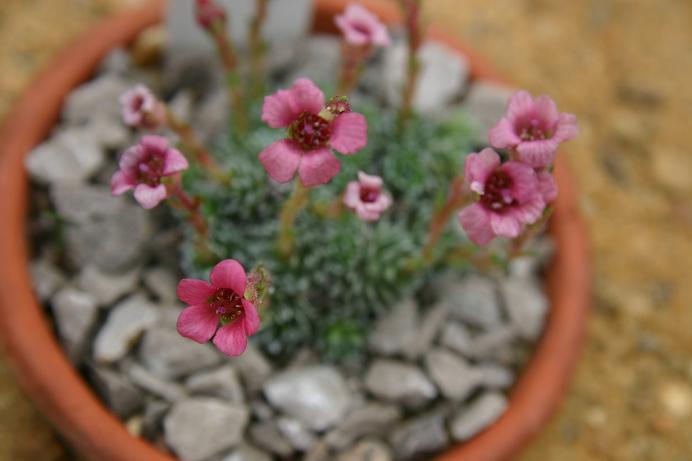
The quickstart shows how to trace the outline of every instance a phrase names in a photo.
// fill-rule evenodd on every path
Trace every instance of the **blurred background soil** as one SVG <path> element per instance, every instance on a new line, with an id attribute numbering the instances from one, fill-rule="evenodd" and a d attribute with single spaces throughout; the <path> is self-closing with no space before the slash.
<path id="1" fill-rule="evenodd" d="M 550 426 L 524 454 L 521 461 L 643 460 L 692 461 L 692 147 L 692 1 L 686 0 L 424 0 L 428 19 L 462 38 L 487 57 L 516 84 L 535 93 L 551 93 L 561 109 L 578 114 L 582 135 L 569 145 L 569 156 L 582 192 L 581 205 L 589 225 L 593 257 L 594 300 L 586 347 L 569 396 Z M 144 0 L 1 0 L 0 5 L 0 120 L 5 117 L 15 97 L 55 52 L 86 27 L 110 12 L 137 4 Z M 0 359 L 0 461 L 50 461 L 74 459 L 19 389 L 6 363 Z"/>

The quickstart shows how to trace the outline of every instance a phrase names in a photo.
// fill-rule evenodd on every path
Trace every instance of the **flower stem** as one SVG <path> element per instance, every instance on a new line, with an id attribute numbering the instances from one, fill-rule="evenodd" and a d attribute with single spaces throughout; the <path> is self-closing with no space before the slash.
<path id="1" fill-rule="evenodd" d="M 533 224 L 526 227 L 522 233 L 515 239 L 511 243 L 507 251 L 507 258 L 510 260 L 522 255 L 525 247 L 529 241 L 541 231 L 547 223 L 551 216 L 554 210 L 554 206 L 548 206 L 539 220 Z"/>
<path id="2" fill-rule="evenodd" d="M 248 126 L 247 114 L 241 81 L 237 64 L 237 54 L 234 46 L 228 34 L 226 33 L 225 22 L 221 21 L 216 21 L 210 28 L 210 32 L 221 58 L 224 69 L 226 72 L 228 88 L 232 103 L 232 117 L 235 128 L 241 133 L 247 132 Z"/>
<path id="3" fill-rule="evenodd" d="M 280 214 L 279 221 L 279 227 L 278 248 L 280 256 L 287 260 L 293 249 L 295 231 L 294 226 L 296 218 L 308 203 L 308 189 L 303 186 L 299 179 L 296 179 L 293 191 L 289 198 L 285 201 Z"/>
<path id="4" fill-rule="evenodd" d="M 173 206 L 186 211 L 186 220 L 192 225 L 196 232 L 196 241 L 198 257 L 203 261 L 213 261 L 215 256 L 209 247 L 208 241 L 209 231 L 208 224 L 204 217 L 199 210 L 200 206 L 200 202 L 198 198 L 192 198 L 186 193 L 179 184 L 174 185 L 173 196 L 176 200 Z"/>
<path id="5" fill-rule="evenodd" d="M 219 165 L 197 138 L 191 126 L 178 118 L 169 108 L 166 108 L 166 118 L 167 126 L 180 137 L 181 142 L 185 146 L 184 150 L 190 153 L 193 159 L 206 169 L 213 177 L 223 183 L 228 183 L 230 179 L 230 173 L 223 171 Z"/>
<path id="6" fill-rule="evenodd" d="M 461 175 L 456 177 L 452 183 L 449 196 L 443 207 L 433 215 L 430 226 L 426 243 L 422 250 L 422 257 L 428 263 L 432 262 L 433 256 L 433 252 L 452 214 L 459 208 L 463 206 L 472 199 L 471 193 L 464 193 L 464 179 Z"/>
<path id="7" fill-rule="evenodd" d="M 363 66 L 362 66 L 365 59 L 370 52 L 369 46 L 354 46 L 344 42 L 342 44 L 342 55 L 343 59 L 339 81 L 337 88 L 336 95 L 348 96 L 356 85 L 360 77 Z"/>
<path id="8" fill-rule="evenodd" d="M 418 57 L 418 51 L 422 42 L 422 37 L 420 19 L 421 0 L 399 0 L 404 11 L 408 40 L 407 79 L 403 88 L 401 111 L 399 115 L 399 122 L 401 126 L 410 118 L 413 112 L 412 107 L 412 103 L 418 78 L 420 67 L 420 63 Z"/>
<path id="9" fill-rule="evenodd" d="M 268 0 L 256 0 L 256 13 L 250 25 L 249 36 L 249 44 L 251 55 L 251 64 L 250 62 L 252 81 L 252 95 L 256 98 L 262 97 L 264 90 L 264 74 L 266 46 L 262 38 L 262 27 L 266 19 L 268 6 Z"/>

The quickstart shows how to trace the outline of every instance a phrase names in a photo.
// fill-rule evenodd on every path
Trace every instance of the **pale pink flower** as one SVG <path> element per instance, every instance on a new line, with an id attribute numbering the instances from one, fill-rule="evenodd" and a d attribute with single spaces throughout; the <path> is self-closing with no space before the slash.
<path id="1" fill-rule="evenodd" d="M 134 197 L 143 208 L 150 210 L 170 195 L 166 185 L 162 183 L 164 177 L 175 175 L 189 167 L 188 163 L 182 153 L 170 146 L 165 138 L 153 135 L 143 136 L 138 144 L 127 149 L 123 154 L 119 163 L 119 169 L 113 176 L 111 180 L 111 191 L 113 195 L 120 195 L 129 190 L 134 189 Z"/>
<path id="2" fill-rule="evenodd" d="M 213 0 L 195 0 L 196 8 L 196 18 L 199 25 L 205 29 L 210 29 L 216 23 L 224 24 L 226 20 L 226 11 Z"/>
<path id="3" fill-rule="evenodd" d="M 120 102 L 122 106 L 122 116 L 125 123 L 130 126 L 143 128 L 153 130 L 161 126 L 165 121 L 165 108 L 145 85 L 138 84 L 123 94 L 120 98 Z"/>
<path id="4" fill-rule="evenodd" d="M 376 221 L 385 210 L 391 206 L 392 202 L 391 196 L 387 192 L 382 189 L 383 181 L 381 177 L 367 174 L 363 172 L 358 172 L 358 181 L 352 181 L 348 183 L 344 196 L 343 201 L 346 206 L 354 210 L 359 218 L 364 221 Z"/>
<path id="5" fill-rule="evenodd" d="M 335 23 L 342 32 L 347 43 L 356 46 L 375 46 L 384 47 L 390 44 L 390 37 L 386 25 L 381 22 L 376 16 L 360 4 L 354 3 L 350 3 L 343 14 L 335 16 Z"/>
<path id="6" fill-rule="evenodd" d="M 492 148 L 487 148 L 479 153 L 470 154 L 465 160 L 465 180 L 470 190 L 478 194 L 478 201 L 461 210 L 458 216 L 460 223 L 467 233 L 471 241 L 478 245 L 486 245 L 497 236 L 512 238 L 518 237 L 526 225 L 534 223 L 541 217 L 546 205 L 545 201 L 541 192 L 536 172 L 530 166 L 517 161 L 509 161 L 502 164 L 499 156 Z"/>
<path id="7" fill-rule="evenodd" d="M 559 144 L 575 137 L 579 133 L 576 118 L 573 114 L 565 113 L 559 113 L 555 103 L 551 98 L 545 95 L 534 98 L 526 91 L 519 91 L 511 96 L 505 116 L 489 132 L 489 139 L 492 146 L 496 148 L 516 150 L 520 160 L 536 168 L 545 167 L 553 163 Z"/>
<path id="8" fill-rule="evenodd" d="M 180 313 L 177 322 L 177 329 L 180 334 L 199 343 L 204 343 L 213 338 L 213 342 L 220 351 L 229 356 L 240 356 L 247 347 L 248 337 L 257 332 L 260 326 L 260 320 L 256 307 L 245 295 L 248 284 L 245 270 L 237 260 L 227 259 L 217 264 L 212 270 L 210 276 L 211 283 L 196 279 L 184 279 L 179 282 L 177 293 L 178 298 L 189 306 Z"/>
<path id="9" fill-rule="evenodd" d="M 270 177 L 281 183 L 289 182 L 297 172 L 303 184 L 307 187 L 328 183 L 340 170 L 340 161 L 332 154 L 333 149 L 345 155 L 352 155 L 367 145 L 367 122 L 362 114 L 351 112 L 349 106 L 342 103 L 339 107 L 344 111 L 334 113 L 325 107 L 324 93 L 310 80 L 303 78 L 296 81 L 290 89 L 279 91 L 273 95 L 265 97 L 262 112 L 262 120 L 273 128 L 287 128 L 287 137 L 270 145 L 259 154 L 259 158 Z"/>

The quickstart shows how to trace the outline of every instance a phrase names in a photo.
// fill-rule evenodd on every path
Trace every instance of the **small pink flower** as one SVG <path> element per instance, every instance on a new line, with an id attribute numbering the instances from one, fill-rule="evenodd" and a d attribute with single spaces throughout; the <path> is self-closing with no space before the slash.
<path id="1" fill-rule="evenodd" d="M 226 20 L 226 15 L 225 10 L 221 7 L 213 0 L 195 0 L 196 8 L 196 16 L 198 24 L 205 29 L 210 29 L 216 22 L 223 24 Z"/>
<path id="2" fill-rule="evenodd" d="M 535 168 L 546 167 L 553 162 L 559 144 L 575 137 L 579 133 L 576 118 L 573 114 L 565 113 L 559 113 L 555 103 L 551 98 L 545 95 L 534 98 L 526 91 L 518 91 L 510 99 L 506 113 L 496 126 L 489 131 L 489 141 L 494 148 L 515 149 L 521 161 Z"/>
<path id="3" fill-rule="evenodd" d="M 546 206 L 540 187 L 536 172 L 529 166 L 521 162 L 511 161 L 502 164 L 499 156 L 492 148 L 487 148 L 479 153 L 470 154 L 465 161 L 465 179 L 470 190 L 480 195 L 477 202 L 464 208 L 458 215 L 460 223 L 467 233 L 471 241 L 478 245 L 486 245 L 497 236 L 512 238 L 518 237 L 526 224 L 532 224 L 540 218 Z"/>
<path id="4" fill-rule="evenodd" d="M 210 276 L 211 283 L 195 279 L 182 279 L 177 288 L 177 297 L 188 305 L 180 314 L 177 321 L 177 329 L 180 334 L 199 343 L 205 343 L 213 337 L 213 343 L 225 354 L 231 356 L 241 355 L 247 347 L 248 337 L 257 332 L 260 326 L 260 320 L 256 307 L 244 294 L 248 285 L 245 270 L 237 260 L 227 259 L 217 264 L 212 270 Z"/>
<path id="5" fill-rule="evenodd" d="M 338 105 L 341 110 L 334 112 L 329 109 L 333 104 L 325 108 L 324 94 L 311 80 L 303 78 L 296 81 L 289 90 L 281 90 L 270 96 L 265 97 L 262 112 L 262 120 L 273 128 L 287 128 L 287 137 L 270 145 L 259 154 L 259 158 L 270 177 L 281 183 L 289 182 L 297 172 L 303 184 L 307 187 L 328 183 L 340 170 L 340 163 L 332 152 L 332 148 L 345 155 L 352 155 L 367 145 L 367 123 L 365 117 L 361 114 L 350 111 L 350 107 L 342 99 Z"/>
<path id="6" fill-rule="evenodd" d="M 347 43 L 356 46 L 369 46 L 373 45 L 383 47 L 390 45 L 390 37 L 386 26 L 372 13 L 360 4 L 350 3 L 343 14 L 335 16 L 335 23 L 342 32 Z"/>
<path id="7" fill-rule="evenodd" d="M 165 109 L 163 106 L 146 86 L 139 84 L 129 90 L 120 97 L 120 102 L 122 106 L 122 116 L 125 123 L 130 126 L 144 128 L 152 130 L 156 129 L 162 125 L 165 121 Z"/>
<path id="8" fill-rule="evenodd" d="M 349 182 L 347 186 L 343 201 L 346 206 L 354 210 L 359 218 L 364 221 L 376 221 L 385 210 L 391 206 L 392 201 L 391 197 L 387 192 L 382 190 L 383 182 L 381 177 L 373 175 L 369 175 L 363 172 L 358 172 L 358 181 Z"/>
<path id="9" fill-rule="evenodd" d="M 113 195 L 120 195 L 129 190 L 134 189 L 134 197 L 143 208 L 150 209 L 156 206 L 170 194 L 166 186 L 162 181 L 164 177 L 174 175 L 188 168 L 188 163 L 184 156 L 176 149 L 169 146 L 165 138 L 153 135 L 143 137 L 138 144 L 127 149 L 123 154 L 119 163 L 119 170 L 113 176 L 111 180 L 111 191 Z"/>

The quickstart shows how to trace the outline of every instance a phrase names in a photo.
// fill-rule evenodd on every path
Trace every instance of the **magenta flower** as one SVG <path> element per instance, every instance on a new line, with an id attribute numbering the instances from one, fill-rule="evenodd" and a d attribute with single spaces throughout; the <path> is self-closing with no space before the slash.
<path id="1" fill-rule="evenodd" d="M 377 17 L 360 4 L 353 3 L 348 5 L 343 14 L 335 16 L 335 23 L 342 32 L 347 43 L 356 46 L 369 46 L 373 45 L 383 47 L 390 45 L 390 37 L 387 28 Z"/>
<path id="2" fill-rule="evenodd" d="M 225 10 L 221 7 L 213 0 L 195 0 L 196 8 L 196 18 L 199 25 L 205 29 L 210 29 L 216 22 L 223 24 L 226 20 L 226 15 Z"/>
<path id="3" fill-rule="evenodd" d="M 153 130 L 161 126 L 165 121 L 165 108 L 145 85 L 138 84 L 123 94 L 120 98 L 120 102 L 122 106 L 122 116 L 125 123 L 130 126 L 143 128 Z"/>
<path id="4" fill-rule="evenodd" d="M 211 283 L 195 279 L 182 279 L 177 288 L 177 297 L 188 305 L 180 314 L 177 321 L 177 329 L 180 334 L 199 343 L 205 343 L 213 337 L 213 343 L 226 355 L 237 356 L 243 353 L 247 347 L 248 337 L 257 332 L 260 326 L 260 320 L 257 310 L 252 302 L 244 296 L 248 284 L 245 270 L 237 260 L 227 259 L 217 264 L 212 270 L 210 276 Z"/>
<path id="5" fill-rule="evenodd" d="M 129 190 L 134 189 L 134 197 L 143 208 L 150 209 L 156 206 L 170 194 L 166 186 L 162 181 L 164 177 L 175 175 L 188 168 L 188 163 L 184 156 L 176 149 L 169 146 L 167 140 L 160 136 L 150 135 L 142 137 L 138 144 L 127 149 L 123 154 L 119 163 L 119 170 L 113 176 L 111 180 L 111 191 L 113 195 L 120 195 Z"/>
<path id="6" fill-rule="evenodd" d="M 479 194 L 478 201 L 461 210 L 458 216 L 459 222 L 466 231 L 471 241 L 482 246 L 487 244 L 497 236 L 512 238 L 518 237 L 526 224 L 532 224 L 540 218 L 546 205 L 539 184 L 536 172 L 528 165 L 515 161 L 509 161 L 502 164 L 499 156 L 492 148 L 487 148 L 479 153 L 471 153 L 465 160 L 465 180 L 470 190 Z"/>
<path id="7" fill-rule="evenodd" d="M 283 183 L 290 181 L 297 171 L 303 184 L 307 187 L 328 183 L 340 170 L 340 163 L 332 152 L 331 148 L 345 155 L 353 154 L 367 145 L 367 122 L 362 114 L 351 112 L 349 104 L 339 104 L 340 111 L 333 112 L 325 107 L 324 94 L 311 80 L 303 78 L 296 81 L 289 90 L 281 90 L 270 96 L 265 97 L 262 112 L 262 120 L 273 128 L 287 128 L 287 138 L 276 142 L 264 149 L 259 155 L 260 160 L 269 175 L 278 182 Z"/>
<path id="8" fill-rule="evenodd" d="M 511 96 L 505 116 L 489 132 L 489 139 L 492 146 L 496 148 L 516 150 L 521 161 L 535 168 L 545 167 L 553 163 L 559 144 L 574 137 L 579 133 L 576 118 L 573 114 L 565 113 L 559 113 L 555 103 L 551 98 L 545 95 L 534 98 L 526 91 L 519 91 Z"/>
<path id="9" fill-rule="evenodd" d="M 390 207 L 392 201 L 391 197 L 387 192 L 382 190 L 383 182 L 381 177 L 373 175 L 369 175 L 363 172 L 358 172 L 358 181 L 353 181 L 348 183 L 344 196 L 343 201 L 346 206 L 354 210 L 359 218 L 364 221 L 376 221 L 385 210 Z"/>

